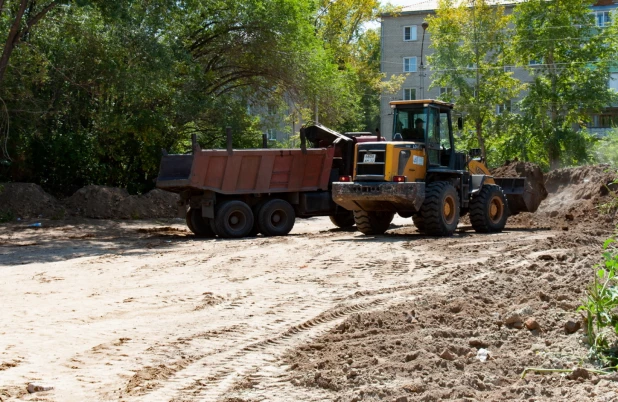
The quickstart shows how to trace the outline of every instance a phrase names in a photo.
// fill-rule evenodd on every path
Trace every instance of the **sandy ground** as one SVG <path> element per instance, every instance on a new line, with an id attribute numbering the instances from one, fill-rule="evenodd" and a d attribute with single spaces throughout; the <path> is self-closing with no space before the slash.
<path id="1" fill-rule="evenodd" d="M 397 217 L 386 236 L 373 237 L 333 228 L 328 218 L 299 219 L 290 236 L 279 238 L 260 237 L 238 240 L 204 240 L 193 237 L 180 220 L 140 221 L 42 220 L 42 228 L 28 228 L 29 221 L 0 225 L 0 305 L 0 400 L 77 401 L 91 400 L 158 401 L 281 401 L 366 400 L 357 396 L 363 384 L 338 387 L 320 385 L 313 370 L 317 358 L 303 353 L 309 345 L 316 345 L 314 351 L 324 350 L 321 339 L 339 332 L 359 317 L 397 310 L 403 304 L 431 295 L 448 295 L 463 282 L 472 284 L 496 266 L 521 267 L 530 261 L 567 247 L 550 243 L 566 233 L 559 228 L 545 227 L 509 226 L 503 234 L 478 235 L 462 224 L 454 237 L 435 239 L 418 234 L 410 220 Z M 51 391 L 28 394 L 27 385 L 35 381 L 55 387 Z M 586 246 L 596 246 L 607 231 L 585 237 Z M 384 400 L 395 400 L 394 393 L 386 393 Z M 477 267 L 463 273 L 463 266 Z M 416 400 L 413 395 L 397 401 Z M 382 400 L 378 391 L 374 400 Z"/>

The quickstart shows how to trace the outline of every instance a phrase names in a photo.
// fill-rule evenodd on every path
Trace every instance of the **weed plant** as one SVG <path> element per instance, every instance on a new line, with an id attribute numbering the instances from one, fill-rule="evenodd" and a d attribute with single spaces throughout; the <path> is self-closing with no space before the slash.
<path id="1" fill-rule="evenodd" d="M 618 370 L 618 261 L 618 253 L 617 228 L 612 236 L 603 243 L 603 262 L 594 266 L 595 272 L 594 281 L 588 286 L 586 299 L 577 311 L 584 311 L 587 337 L 593 359 L 598 360 L 606 369 Z M 615 215 L 618 208 L 618 194 L 607 186 L 611 200 L 599 206 L 599 211 L 604 214 Z M 618 183 L 618 179 L 611 183 L 612 185 Z"/>

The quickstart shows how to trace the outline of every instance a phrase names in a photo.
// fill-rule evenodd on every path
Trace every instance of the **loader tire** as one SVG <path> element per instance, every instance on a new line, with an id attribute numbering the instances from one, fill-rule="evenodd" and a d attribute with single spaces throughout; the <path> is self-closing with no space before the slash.
<path id="1" fill-rule="evenodd" d="M 381 235 L 388 229 L 394 217 L 394 212 L 356 210 L 353 211 L 354 219 L 358 230 L 365 235 Z"/>
<path id="2" fill-rule="evenodd" d="M 423 220 L 426 234 L 434 236 L 449 236 L 453 234 L 456 229 L 459 222 L 460 212 L 459 198 L 456 190 L 450 182 L 442 181 L 437 181 L 427 185 L 425 198 L 420 210 L 420 215 Z"/>
<path id="3" fill-rule="evenodd" d="M 215 234 L 211 228 L 210 219 L 202 217 L 202 210 L 189 208 L 186 215 L 186 222 L 188 227 L 196 236 L 201 237 L 210 238 L 215 237 Z"/>
<path id="4" fill-rule="evenodd" d="M 282 199 L 273 199 L 266 202 L 260 207 L 258 214 L 258 227 L 260 232 L 265 236 L 285 236 L 291 231 L 295 223 L 295 211 L 291 204 Z"/>
<path id="5" fill-rule="evenodd" d="M 329 216 L 332 223 L 336 226 L 340 228 L 349 228 L 355 225 L 354 215 L 352 211 L 346 211 L 345 213 L 341 213 L 337 215 L 333 215 Z"/>
<path id="6" fill-rule="evenodd" d="M 248 236 L 253 227 L 254 221 L 253 213 L 250 207 L 244 202 L 237 200 L 229 200 L 218 205 L 215 215 L 215 231 L 218 236 L 225 238 L 239 238 Z"/>
<path id="7" fill-rule="evenodd" d="M 425 233 L 425 224 L 424 220 L 420 214 L 416 214 L 412 216 L 412 218 L 413 222 L 417 229 L 419 233 Z"/>
<path id="8" fill-rule="evenodd" d="M 500 186 L 496 185 L 483 185 L 479 192 L 470 200 L 470 218 L 471 224 L 475 231 L 479 233 L 492 233 L 501 232 L 505 227 L 508 216 L 508 206 L 506 198 Z"/>

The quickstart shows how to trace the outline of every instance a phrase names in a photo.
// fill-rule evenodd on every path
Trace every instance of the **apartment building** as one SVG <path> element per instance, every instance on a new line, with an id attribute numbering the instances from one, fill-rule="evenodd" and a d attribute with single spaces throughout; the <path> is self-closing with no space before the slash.
<path id="1" fill-rule="evenodd" d="M 401 13 L 394 16 L 386 14 L 382 16 L 381 29 L 381 46 L 382 50 L 381 59 L 381 71 L 388 76 L 405 73 L 408 75 L 400 91 L 395 94 L 382 94 L 380 109 L 380 128 L 383 134 L 388 138 L 392 130 L 393 120 L 389 102 L 393 100 L 404 100 L 436 98 L 441 94 L 448 91 L 452 91 L 452 88 L 429 88 L 432 81 L 431 67 L 427 62 L 427 56 L 432 54 L 431 41 L 431 25 L 424 29 L 423 24 L 429 16 L 434 14 L 438 6 L 438 0 L 419 0 L 417 4 L 404 7 Z M 589 131 L 601 135 L 612 128 L 618 126 L 618 107 L 609 106 L 601 113 L 592 116 Z M 604 27 L 611 21 L 614 10 L 618 7 L 618 0 L 600 0 L 590 10 L 594 15 L 597 26 Z M 523 81 L 529 80 L 529 76 L 524 68 L 513 68 L 513 76 Z M 618 91 L 618 70 L 612 73 L 612 78 L 608 85 Z M 502 2 L 508 13 L 512 11 L 516 1 L 508 0 Z M 505 105 L 496 105 L 496 113 L 500 113 L 505 108 L 516 107 L 515 102 Z"/>

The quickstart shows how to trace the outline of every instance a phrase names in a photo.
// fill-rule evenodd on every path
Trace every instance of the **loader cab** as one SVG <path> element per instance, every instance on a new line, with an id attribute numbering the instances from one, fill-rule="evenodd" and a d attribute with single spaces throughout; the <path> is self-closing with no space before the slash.
<path id="1" fill-rule="evenodd" d="M 393 140 L 420 142 L 424 143 L 428 161 L 427 169 L 454 169 L 454 146 L 453 142 L 451 112 L 453 104 L 432 100 L 414 100 L 412 101 L 394 101 L 389 104 L 394 111 Z"/>

